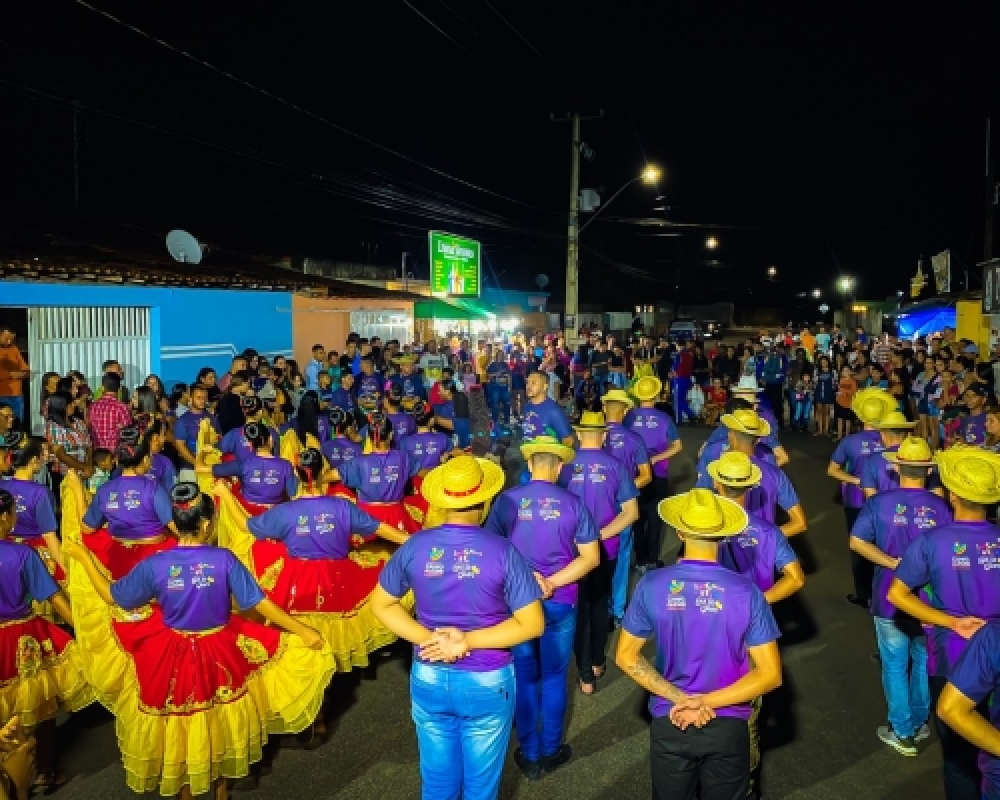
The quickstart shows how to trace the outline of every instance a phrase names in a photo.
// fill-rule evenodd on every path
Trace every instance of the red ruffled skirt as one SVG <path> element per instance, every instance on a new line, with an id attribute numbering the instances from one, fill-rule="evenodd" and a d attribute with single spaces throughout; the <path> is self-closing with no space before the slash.
<path id="1" fill-rule="evenodd" d="M 248 500 L 244 496 L 240 485 L 237 483 L 231 487 L 231 491 L 234 497 L 238 502 L 250 516 L 255 517 L 260 515 L 271 509 L 274 505 L 256 503 Z"/>
<path id="2" fill-rule="evenodd" d="M 408 512 L 403 501 L 392 503 L 378 504 L 366 503 L 358 500 L 357 505 L 377 520 L 406 533 L 412 534 L 420 530 L 422 524 Z"/>
<path id="3" fill-rule="evenodd" d="M 82 541 L 109 573 L 112 581 L 123 578 L 143 559 L 156 553 L 177 547 L 177 539 L 167 532 L 158 537 L 130 542 L 113 538 L 106 527 L 92 533 L 82 535 Z"/>
<path id="4" fill-rule="evenodd" d="M 366 602 L 377 584 L 383 561 L 378 561 L 366 567 L 349 558 L 341 559 L 302 559 L 290 555 L 285 543 L 268 540 L 259 540 L 250 548 L 254 575 L 271 600 L 290 613 L 353 613 Z"/>
<path id="5" fill-rule="evenodd" d="M 53 558 L 44 540 L 41 536 L 25 538 L 11 537 L 14 542 L 25 544 L 33 548 L 39 556 L 49 573 L 61 587 L 65 588 L 68 577 L 63 569 Z"/>

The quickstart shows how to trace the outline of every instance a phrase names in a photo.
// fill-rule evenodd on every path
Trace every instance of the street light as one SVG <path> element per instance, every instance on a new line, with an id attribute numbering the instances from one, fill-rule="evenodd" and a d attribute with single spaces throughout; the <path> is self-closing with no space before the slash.
<path id="1" fill-rule="evenodd" d="M 579 228 L 578 236 L 627 188 L 636 182 L 641 181 L 648 185 L 653 185 L 657 183 L 661 175 L 661 170 L 657 167 L 653 165 L 647 165 L 640 174 L 628 181 L 624 184 Z"/>
<path id="2" fill-rule="evenodd" d="M 812 297 L 818 299 L 820 298 L 822 294 L 821 290 L 818 288 L 813 290 L 812 291 Z"/>
<path id="3" fill-rule="evenodd" d="M 648 165 L 643 171 L 640 176 L 643 182 L 649 185 L 654 185 L 659 181 L 661 174 L 661 170 L 657 167 L 652 165 Z"/>
<path id="4" fill-rule="evenodd" d="M 716 237 L 710 236 L 706 239 L 705 246 L 708 249 L 715 249 L 718 247 L 719 243 Z"/>
<path id="5" fill-rule="evenodd" d="M 838 281 L 838 287 L 842 293 L 847 293 L 852 290 L 854 281 L 852 277 L 848 276 L 842 276 Z"/>
<path id="6" fill-rule="evenodd" d="M 770 278 L 776 277 L 777 273 L 777 269 L 774 265 L 767 268 L 767 273 Z"/>

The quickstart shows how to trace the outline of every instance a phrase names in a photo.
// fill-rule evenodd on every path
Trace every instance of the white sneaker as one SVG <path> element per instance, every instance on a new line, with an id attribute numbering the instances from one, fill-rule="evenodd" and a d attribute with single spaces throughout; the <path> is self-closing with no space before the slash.
<path id="1" fill-rule="evenodd" d="M 930 736 L 930 731 L 929 726 L 925 723 L 918 729 L 913 738 L 915 742 L 919 742 L 928 739 Z"/>
<path id="2" fill-rule="evenodd" d="M 899 738 L 889 726 L 882 726 L 877 729 L 877 735 L 880 740 L 892 747 L 902 755 L 911 757 L 919 755 L 913 738 Z"/>

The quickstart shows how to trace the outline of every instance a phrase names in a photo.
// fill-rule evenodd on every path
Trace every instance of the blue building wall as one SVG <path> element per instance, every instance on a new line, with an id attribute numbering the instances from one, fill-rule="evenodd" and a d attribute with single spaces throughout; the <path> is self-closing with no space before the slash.
<path id="1" fill-rule="evenodd" d="M 528 301 L 529 297 L 548 297 L 550 293 L 541 291 L 527 291 L 508 289 L 500 289 L 484 287 L 481 293 L 481 300 L 484 305 L 491 306 L 501 309 L 515 307 L 524 312 L 537 312 L 539 307 L 529 305 Z"/>
<path id="2" fill-rule="evenodd" d="M 0 307 L 148 307 L 150 311 L 150 343 L 152 371 L 160 376 L 168 388 L 173 382 L 191 382 L 201 367 L 211 367 L 221 374 L 227 370 L 233 355 L 251 347 L 266 355 L 292 355 L 292 293 L 204 289 L 174 289 L 154 287 L 127 287 L 64 283 L 9 282 L 0 280 Z M 45 369 L 44 365 L 32 365 L 36 369 Z"/>

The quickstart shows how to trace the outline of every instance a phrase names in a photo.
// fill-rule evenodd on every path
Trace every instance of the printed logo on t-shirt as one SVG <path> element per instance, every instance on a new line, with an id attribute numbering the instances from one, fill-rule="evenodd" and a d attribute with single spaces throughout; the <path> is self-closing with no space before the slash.
<path id="1" fill-rule="evenodd" d="M 559 519 L 561 514 L 557 507 L 560 501 L 550 498 L 546 498 L 540 501 L 540 506 L 539 511 L 541 519 L 545 521 L 553 521 Z"/>
<path id="2" fill-rule="evenodd" d="M 518 519 L 524 521 L 529 521 L 533 519 L 533 514 L 531 507 L 532 502 L 530 498 L 521 498 L 519 502 Z"/>
<path id="3" fill-rule="evenodd" d="M 971 561 L 969 557 L 964 554 L 967 552 L 967 546 L 965 543 L 955 542 L 952 548 L 953 553 L 952 564 L 953 568 L 962 569 L 969 569 L 971 566 Z"/>
<path id="4" fill-rule="evenodd" d="M 476 559 L 481 558 L 483 554 L 479 551 L 469 548 L 454 551 L 454 562 L 452 567 L 452 571 L 460 580 L 468 578 L 474 578 L 480 573 L 480 569 L 476 563 Z"/>
<path id="5" fill-rule="evenodd" d="M 978 557 L 976 562 L 986 570 L 1000 569 L 1000 541 L 978 543 L 976 546 Z"/>
<path id="6" fill-rule="evenodd" d="M 15 506 L 15 510 L 17 514 L 23 514 L 27 512 L 27 507 L 24 500 L 23 496 L 19 494 L 13 495 Z"/>
<path id="7" fill-rule="evenodd" d="M 608 479 L 604 474 L 602 465 L 598 464 L 590 464 L 590 483 L 599 483 L 604 482 Z"/>
<path id="8" fill-rule="evenodd" d="M 724 589 L 722 586 L 709 582 L 695 583 L 694 586 L 698 594 L 696 601 L 696 605 L 702 613 L 717 613 L 723 609 L 723 597 Z"/>
<path id="9" fill-rule="evenodd" d="M 171 565 L 168 569 L 168 578 L 166 586 L 167 590 L 184 590 L 184 581 L 181 576 L 182 572 L 182 568 L 177 565 Z"/>
<path id="10" fill-rule="evenodd" d="M 119 510 L 118 496 L 116 492 L 109 492 L 107 502 L 105 508 L 107 510 Z"/>
<path id="11" fill-rule="evenodd" d="M 444 566 L 441 562 L 445 552 L 443 548 L 432 547 L 429 552 L 428 556 L 429 560 L 425 565 L 424 576 L 431 578 L 440 577 L 444 575 Z"/>
<path id="12" fill-rule="evenodd" d="M 740 546 L 745 548 L 758 546 L 759 542 L 755 537 L 748 535 L 745 533 L 737 536 L 737 542 Z"/>
<path id="13" fill-rule="evenodd" d="M 380 473 L 380 469 L 377 467 L 371 467 L 370 470 L 369 484 L 376 484 L 381 482 Z"/>
<path id="14" fill-rule="evenodd" d="M 928 529 L 936 527 L 935 510 L 930 507 L 919 507 L 915 509 L 915 515 L 914 524 L 921 529 Z"/>
<path id="15" fill-rule="evenodd" d="M 317 534 L 326 534 L 331 533 L 335 530 L 334 515 L 325 513 L 319 513 L 314 518 L 314 529 Z"/>
<path id="16" fill-rule="evenodd" d="M 685 585 L 683 581 L 671 580 L 669 587 L 670 596 L 667 599 L 667 606 L 668 610 L 680 611 L 686 609 L 686 598 L 681 594 Z"/>
<path id="17" fill-rule="evenodd" d="M 897 504 L 894 509 L 893 524 L 896 525 L 908 525 L 908 519 L 905 515 L 907 510 L 907 506 L 903 504 Z"/>
<path id="18" fill-rule="evenodd" d="M 207 571 L 215 569 L 213 564 L 199 563 L 190 567 L 191 574 L 191 582 L 193 587 L 199 589 L 207 588 L 215 583 L 215 578 Z"/>
<path id="19" fill-rule="evenodd" d="M 136 490 L 127 490 L 124 495 L 124 504 L 126 509 L 133 510 L 140 508 L 141 504 L 141 493 Z"/>

